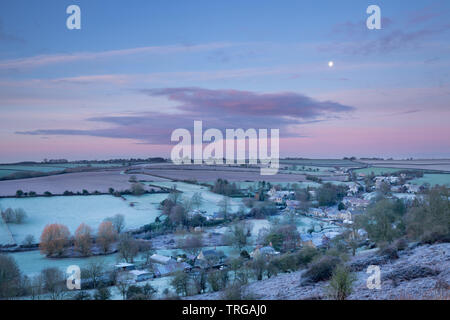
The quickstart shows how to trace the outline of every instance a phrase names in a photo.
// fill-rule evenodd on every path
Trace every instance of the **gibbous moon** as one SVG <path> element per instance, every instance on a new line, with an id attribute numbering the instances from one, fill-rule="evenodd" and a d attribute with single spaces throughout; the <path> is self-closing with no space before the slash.
<path id="1" fill-rule="evenodd" d="M 328 65 L 331 69 L 334 65 L 334 62 L 333 61 L 329 61 L 328 64 Z"/>

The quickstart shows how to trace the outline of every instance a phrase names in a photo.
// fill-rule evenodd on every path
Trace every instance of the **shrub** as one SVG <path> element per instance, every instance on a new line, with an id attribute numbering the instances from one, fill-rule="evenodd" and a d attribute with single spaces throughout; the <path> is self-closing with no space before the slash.
<path id="1" fill-rule="evenodd" d="M 399 251 L 405 250 L 408 246 L 408 244 L 405 238 L 399 238 L 401 239 L 397 239 L 394 243 L 394 247 Z"/>
<path id="2" fill-rule="evenodd" d="M 319 256 L 319 251 L 312 247 L 306 246 L 297 252 L 296 256 L 297 260 L 297 264 L 300 266 L 307 266 L 318 254 Z"/>
<path id="3" fill-rule="evenodd" d="M 228 282 L 228 274 L 226 270 L 216 270 L 208 272 L 207 281 L 209 284 L 212 291 L 215 292 L 221 290 L 226 287 L 226 286 Z"/>
<path id="4" fill-rule="evenodd" d="M 352 273 L 345 267 L 339 264 L 334 270 L 330 281 L 328 289 L 330 298 L 337 300 L 346 300 L 347 296 L 351 294 L 353 284 L 356 279 Z"/>
<path id="5" fill-rule="evenodd" d="M 304 275 L 306 279 L 301 283 L 304 285 L 330 279 L 335 268 L 340 262 L 339 258 L 332 256 L 324 256 L 312 264 L 311 265 Z"/>
<path id="6" fill-rule="evenodd" d="M 35 239 L 33 235 L 29 234 L 30 235 L 27 235 L 22 243 L 23 245 L 28 247 L 33 245 L 35 243 Z"/>
<path id="7" fill-rule="evenodd" d="M 94 298 L 94 300 L 108 300 L 111 298 L 111 294 L 110 290 L 106 287 L 101 287 L 97 289 L 96 289 L 93 296 Z"/>
<path id="8" fill-rule="evenodd" d="M 145 190 L 144 186 L 140 183 L 133 183 L 131 187 L 131 192 L 133 195 L 137 195 L 137 196 L 141 195 L 145 193 Z"/>
<path id="9" fill-rule="evenodd" d="M 126 295 L 127 300 L 148 300 L 152 299 L 152 298 L 157 291 L 149 284 L 146 284 L 146 285 L 142 287 L 134 285 L 131 285 L 128 289 Z"/>
<path id="10" fill-rule="evenodd" d="M 221 299 L 226 300 L 242 300 L 243 298 L 243 292 L 242 287 L 240 283 L 235 283 L 231 285 L 230 285 L 223 291 L 221 295 Z"/>
<path id="11" fill-rule="evenodd" d="M 383 256 L 387 256 L 389 259 L 394 260 L 399 258 L 397 248 L 394 244 L 390 245 L 381 245 L 380 249 L 378 253 L 379 255 Z"/>

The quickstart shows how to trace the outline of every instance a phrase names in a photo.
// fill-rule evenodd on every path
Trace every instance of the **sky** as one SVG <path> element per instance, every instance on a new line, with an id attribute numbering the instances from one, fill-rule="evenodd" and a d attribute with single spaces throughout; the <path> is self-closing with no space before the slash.
<path id="1" fill-rule="evenodd" d="M 346 156 L 410 158 L 449 158 L 450 151 L 450 1 L 368 1 L 360 0 L 348 1 L 186 0 L 169 1 L 43 0 L 37 1 L 1 0 L 0 8 L 0 162 L 65 158 L 72 160 L 168 156 L 175 143 L 170 141 L 172 131 L 181 127 L 193 131 L 194 120 L 202 120 L 204 128 L 231 129 L 280 129 L 280 157 L 339 158 Z M 369 30 L 366 25 L 368 6 L 374 4 L 381 8 L 381 30 Z M 81 8 L 81 30 L 68 30 L 66 8 L 74 4 Z"/>

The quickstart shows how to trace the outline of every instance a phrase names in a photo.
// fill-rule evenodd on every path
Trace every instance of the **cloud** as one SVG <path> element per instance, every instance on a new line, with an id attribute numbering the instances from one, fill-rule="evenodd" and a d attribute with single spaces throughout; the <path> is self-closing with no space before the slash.
<path id="1" fill-rule="evenodd" d="M 328 52 L 332 51 L 352 55 L 366 55 L 383 53 L 383 54 L 395 51 L 420 47 L 424 45 L 423 41 L 433 36 L 448 32 L 450 29 L 450 24 L 440 26 L 423 28 L 412 31 L 404 31 L 408 28 L 402 29 L 396 29 L 375 39 L 352 41 L 337 41 L 332 43 L 322 44 L 317 47 L 318 51 L 324 52 Z"/>
<path id="2" fill-rule="evenodd" d="M 0 20 L 0 42 L 13 42 L 24 43 L 25 41 L 21 38 L 12 34 L 5 32 L 2 20 Z"/>
<path id="3" fill-rule="evenodd" d="M 450 24 L 444 20 L 439 21 L 434 18 L 442 15 L 442 12 L 437 11 L 439 6 L 434 5 L 423 8 L 421 11 L 410 12 L 406 14 L 407 18 L 402 21 L 394 21 L 387 17 L 382 17 L 381 22 L 381 30 L 369 30 L 366 26 L 366 20 L 360 20 L 356 22 L 348 21 L 336 24 L 331 29 L 329 35 L 333 40 L 326 43 L 322 43 L 316 46 L 317 50 L 323 52 L 333 52 L 350 55 L 360 55 L 383 54 L 401 50 L 423 47 L 428 44 L 424 42 L 435 36 L 440 36 L 450 30 Z"/>
<path id="4" fill-rule="evenodd" d="M 233 46 L 234 44 L 222 42 L 216 42 L 218 43 L 213 43 L 194 45 L 178 45 L 156 46 L 151 46 L 134 48 L 117 50 L 112 50 L 96 52 L 82 52 L 70 54 L 59 54 L 43 55 L 0 61 L 0 69 L 34 68 L 52 64 L 66 63 L 71 62 L 89 60 L 110 58 L 141 54 L 161 54 L 184 53 L 215 50 Z"/>
<path id="5" fill-rule="evenodd" d="M 442 16 L 446 17 L 448 15 L 448 11 L 449 10 L 445 11 L 445 1 L 438 1 L 424 7 L 419 10 L 416 10 L 409 13 L 408 16 L 409 17 L 408 22 L 414 24 L 425 23 L 433 20 L 437 18 Z"/>
<path id="6" fill-rule="evenodd" d="M 199 88 L 163 88 L 161 89 L 143 89 L 138 92 L 154 97 L 161 96 L 178 103 L 176 112 L 169 113 L 159 112 L 152 112 L 115 116 L 105 116 L 86 119 L 89 121 L 109 124 L 110 128 L 83 130 L 54 129 L 48 130 L 44 129 L 16 132 L 17 134 L 32 135 L 74 135 L 132 139 L 151 144 L 170 144 L 170 136 L 173 129 L 182 128 L 192 129 L 194 120 L 202 120 L 206 128 L 216 128 L 220 130 L 243 128 L 267 129 L 276 128 L 280 129 L 280 134 L 287 136 L 300 136 L 299 132 L 291 131 L 292 127 L 303 124 L 312 123 L 339 118 L 339 114 L 348 113 L 356 108 L 331 101 L 319 101 L 301 94 L 289 92 L 275 93 L 259 93 L 235 90 L 215 90 Z"/>

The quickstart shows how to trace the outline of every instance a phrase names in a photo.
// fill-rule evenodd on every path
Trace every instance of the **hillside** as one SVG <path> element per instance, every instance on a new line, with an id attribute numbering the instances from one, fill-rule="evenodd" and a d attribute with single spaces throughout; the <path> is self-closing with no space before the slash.
<path id="1" fill-rule="evenodd" d="M 398 259 L 392 260 L 385 256 L 380 256 L 373 252 L 356 256 L 347 263 L 357 276 L 353 288 L 353 293 L 347 298 L 360 300 L 385 299 L 450 299 L 450 243 L 437 244 L 417 246 L 411 245 L 406 249 L 398 253 Z M 251 283 L 244 287 L 244 296 L 265 300 L 280 300 L 327 299 L 327 281 L 319 282 L 313 285 L 300 286 L 305 269 L 297 272 L 283 274 L 264 280 Z M 366 274 L 367 266 L 373 264 L 379 264 L 381 271 L 381 289 L 368 289 L 366 285 L 368 274 Z M 222 299 L 222 292 L 217 292 L 189 297 L 187 299 L 199 300 Z"/>

